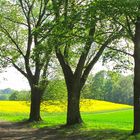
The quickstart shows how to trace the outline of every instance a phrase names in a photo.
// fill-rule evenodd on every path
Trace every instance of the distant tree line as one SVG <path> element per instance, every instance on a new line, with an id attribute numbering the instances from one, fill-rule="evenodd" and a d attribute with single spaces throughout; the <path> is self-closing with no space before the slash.
<path id="1" fill-rule="evenodd" d="M 82 96 L 83 98 L 87 98 L 101 100 L 109 101 L 118 103 L 129 104 L 133 105 L 133 75 L 131 75 L 125 76 L 117 72 L 109 71 L 101 71 L 97 73 L 96 74 L 94 77 L 90 77 L 82 92 L 83 92 Z"/>
<path id="2" fill-rule="evenodd" d="M 129 75 L 125 76 L 122 74 L 118 72 L 110 71 L 106 71 L 102 70 L 95 74 L 94 76 L 90 75 L 87 82 L 82 91 L 82 96 L 80 97 L 87 99 L 93 99 L 102 100 L 119 103 L 132 105 L 133 103 L 133 75 Z M 64 80 L 53 79 L 48 82 L 49 83 L 43 95 L 42 100 L 67 100 L 67 96 L 66 91 L 67 93 L 65 82 Z M 8 98 L 3 98 L 5 99 L 0 98 L 2 100 L 8 99 L 11 100 L 16 100 L 25 101 L 30 100 L 30 92 L 28 91 L 13 91 L 9 96 Z M 7 95 L 8 94 L 3 94 L 3 96 Z"/>
<path id="3" fill-rule="evenodd" d="M 19 101 L 29 101 L 30 99 L 30 91 L 27 91 L 23 90 L 19 91 L 8 88 L 6 89 L 0 90 L 0 100 L 4 100 Z"/>
<path id="4" fill-rule="evenodd" d="M 9 96 L 9 100 L 22 101 L 30 101 L 31 95 L 30 97 L 30 92 L 28 91 L 15 91 Z"/>

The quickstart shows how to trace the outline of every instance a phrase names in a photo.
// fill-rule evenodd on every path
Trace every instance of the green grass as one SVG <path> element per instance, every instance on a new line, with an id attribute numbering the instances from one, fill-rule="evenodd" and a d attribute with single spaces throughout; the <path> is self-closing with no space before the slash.
<path id="1" fill-rule="evenodd" d="M 77 125 L 72 127 L 59 129 L 57 131 L 57 135 L 65 137 L 72 137 L 92 139 L 109 139 L 111 140 L 120 139 L 124 140 L 129 138 L 130 139 L 134 139 L 134 137 L 132 135 L 130 138 L 129 134 L 131 133 L 133 124 L 133 113 L 132 109 L 128 109 L 128 110 L 109 111 L 97 113 L 88 112 L 86 113 L 82 113 L 82 117 L 84 121 L 84 123 L 81 127 L 81 125 Z M 66 113 L 43 113 L 42 111 L 42 115 L 43 121 L 39 123 L 35 123 L 31 124 L 31 127 L 42 129 L 47 128 L 57 128 L 61 125 L 64 125 L 66 121 Z M 28 114 L 16 113 L 0 113 L 0 120 L 5 120 L 15 122 L 25 120 L 23 119 L 28 119 Z M 137 138 L 139 140 L 140 138 L 138 135 Z"/>
<path id="2" fill-rule="evenodd" d="M 132 130 L 133 117 L 133 113 L 131 109 L 127 110 L 125 110 L 113 111 L 108 112 L 92 113 L 93 112 L 87 113 L 82 113 L 82 117 L 85 123 L 83 124 L 89 128 L 99 128 L 104 129 L 109 128 L 127 130 Z M 66 118 L 66 113 L 42 113 L 42 115 L 41 115 L 44 121 L 37 127 L 42 127 L 47 125 L 48 126 L 53 126 L 63 124 L 65 124 Z M 25 119 L 28 119 L 28 114 L 26 113 L 7 113 L 1 112 L 0 115 L 0 120 L 4 120 L 16 122 L 17 121 L 21 121 Z"/>
<path id="3" fill-rule="evenodd" d="M 57 135 L 61 137 L 62 137 L 79 138 L 89 139 L 106 140 L 121 140 L 134 139 L 139 140 L 140 136 L 138 135 L 134 137 L 135 136 L 129 136 L 132 130 L 133 126 L 133 113 L 132 109 L 127 109 L 129 110 L 120 110 L 116 111 L 92 113 L 93 112 L 82 113 L 82 117 L 84 121 L 84 125 L 78 125 L 67 128 L 64 128 L 58 129 L 60 125 L 64 125 L 66 121 L 66 113 L 42 113 L 42 117 L 44 121 L 43 121 L 39 123 L 34 123 L 30 126 L 41 129 L 47 128 L 52 129 L 57 129 L 56 136 Z M 0 120 L 5 120 L 14 122 L 21 121 L 24 119 L 28 119 L 28 114 L 24 113 L 2 113 L 1 111 L 0 116 Z"/>

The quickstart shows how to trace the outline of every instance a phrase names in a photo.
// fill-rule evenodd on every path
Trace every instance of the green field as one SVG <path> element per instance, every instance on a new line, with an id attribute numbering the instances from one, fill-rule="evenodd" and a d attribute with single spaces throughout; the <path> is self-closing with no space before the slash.
<path id="1" fill-rule="evenodd" d="M 107 128 L 123 130 L 132 130 L 132 126 L 133 114 L 131 109 L 127 109 L 129 110 L 110 111 L 106 112 L 93 113 L 89 112 L 85 113 L 87 112 L 82 113 L 82 117 L 84 121 L 86 126 L 90 128 L 94 128 L 101 129 L 99 128 L 105 129 Z M 66 118 L 66 113 L 42 113 L 43 122 L 40 125 L 39 123 L 39 127 L 48 126 L 53 126 L 61 124 L 65 124 Z M 13 122 L 17 121 L 21 121 L 25 119 L 28 119 L 28 114 L 26 113 L 7 113 L 1 112 L 0 119 L 1 120 L 13 121 Z"/>
<path id="2" fill-rule="evenodd" d="M 131 134 L 133 123 L 133 111 L 130 109 L 126 110 L 112 111 L 107 112 L 93 113 L 82 113 L 82 117 L 84 121 L 84 124 L 81 126 L 78 125 L 78 126 L 71 127 L 67 129 L 65 128 L 59 129 L 59 131 L 57 131 L 58 135 L 74 136 L 77 135 L 81 137 L 85 137 L 91 139 L 93 138 L 98 139 L 108 139 L 112 140 L 119 139 L 135 139 L 135 137 L 133 136 L 129 136 L 130 132 Z M 42 113 L 42 115 L 43 121 L 39 123 L 35 123 L 29 124 L 32 126 L 30 127 L 41 128 L 57 128 L 61 125 L 65 125 L 66 115 L 65 113 Z M 21 121 L 24 119 L 28 119 L 28 115 L 27 113 L 21 114 L 23 113 L 0 113 L 0 120 L 5 120 L 17 122 L 17 121 Z M 136 139 L 140 140 L 138 139 L 140 138 L 138 135 Z"/>

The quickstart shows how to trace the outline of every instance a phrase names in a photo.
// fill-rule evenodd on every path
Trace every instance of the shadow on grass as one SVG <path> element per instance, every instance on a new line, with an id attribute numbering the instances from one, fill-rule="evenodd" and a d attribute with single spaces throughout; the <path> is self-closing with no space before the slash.
<path id="1" fill-rule="evenodd" d="M 66 127 L 63 125 L 39 128 L 33 128 L 31 127 L 38 124 L 36 123 L 29 123 L 29 122 L 25 120 L 20 122 L 15 123 L 5 122 L 0 122 L 0 139 L 2 140 L 7 139 L 11 139 L 30 140 L 53 140 L 130 140 L 140 140 L 140 135 L 132 136 L 130 136 L 131 132 L 131 131 L 122 130 L 108 129 L 89 129 L 87 128 L 83 125 L 78 125 L 67 127 Z"/>

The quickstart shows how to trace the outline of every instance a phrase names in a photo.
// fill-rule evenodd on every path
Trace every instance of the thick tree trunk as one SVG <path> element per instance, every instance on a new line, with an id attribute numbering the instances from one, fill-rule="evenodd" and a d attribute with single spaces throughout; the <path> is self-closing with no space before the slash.
<path id="1" fill-rule="evenodd" d="M 77 90 L 78 88 L 77 86 L 77 89 L 75 90 L 68 91 L 68 98 L 67 113 L 67 125 L 71 125 L 78 124 L 82 123 L 82 119 L 80 113 L 80 92 L 81 91 Z"/>
<path id="2" fill-rule="evenodd" d="M 39 91 L 39 89 L 35 87 L 31 89 L 31 101 L 30 110 L 30 114 L 29 121 L 38 121 L 42 120 L 40 115 L 40 111 L 41 99 L 42 93 L 40 89 Z"/>
<path id="3" fill-rule="evenodd" d="M 134 77 L 134 127 L 133 134 L 135 134 L 140 133 L 140 59 L 139 62 L 136 62 L 135 60 L 135 67 L 134 74 L 135 72 Z"/>
<path id="4" fill-rule="evenodd" d="M 134 70 L 134 126 L 133 133 L 131 134 L 135 134 L 140 133 L 140 18 L 138 18 L 138 22 L 136 24 L 136 30 L 134 44 L 135 44 L 134 49 L 134 59 L 135 63 Z"/>

